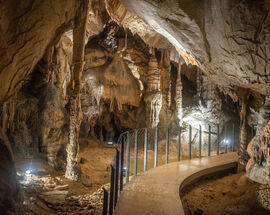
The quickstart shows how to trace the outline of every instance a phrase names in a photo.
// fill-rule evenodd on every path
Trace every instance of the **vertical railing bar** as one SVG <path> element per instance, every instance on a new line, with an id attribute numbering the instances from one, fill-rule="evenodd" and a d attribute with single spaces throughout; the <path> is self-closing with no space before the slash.
<path id="1" fill-rule="evenodd" d="M 109 211 L 109 215 L 112 215 L 113 213 L 113 209 L 114 207 L 113 208 L 114 203 L 113 205 L 114 189 L 114 174 L 115 170 L 113 166 L 111 164 L 111 174 L 110 189 L 110 196 Z"/>
<path id="2" fill-rule="evenodd" d="M 118 199 L 118 193 L 119 189 L 118 185 L 119 179 L 119 150 L 117 149 L 116 148 L 115 164 L 115 183 L 114 194 L 115 192 L 114 197 L 114 207 L 116 206 Z"/>
<path id="3" fill-rule="evenodd" d="M 219 135 L 220 132 L 219 125 L 217 125 L 217 155 L 219 155 L 220 151 L 220 133 Z"/>
<path id="4" fill-rule="evenodd" d="M 201 153 L 202 139 L 202 127 L 203 126 L 199 125 L 199 158 L 201 158 Z"/>
<path id="5" fill-rule="evenodd" d="M 120 151 L 120 191 L 124 190 L 123 189 L 123 179 L 124 167 L 123 169 L 124 165 L 124 144 L 123 137 L 125 136 L 122 136 L 121 146 Z"/>
<path id="6" fill-rule="evenodd" d="M 135 130 L 135 134 L 134 147 L 134 176 L 138 175 L 137 174 L 137 159 L 138 161 L 137 157 L 138 151 L 137 147 L 138 143 L 138 130 Z"/>
<path id="7" fill-rule="evenodd" d="M 189 159 L 191 159 L 191 149 L 192 135 L 192 127 L 193 126 L 189 125 Z"/>
<path id="8" fill-rule="evenodd" d="M 208 140 L 208 156 L 211 156 L 211 125 L 207 126 L 209 127 Z"/>
<path id="9" fill-rule="evenodd" d="M 103 193 L 104 191 L 103 198 L 103 206 L 102 215 L 107 215 L 108 207 L 108 192 L 103 186 Z"/>
<path id="10" fill-rule="evenodd" d="M 154 165 L 155 169 L 157 167 L 158 153 L 158 127 L 156 127 L 155 132 L 155 152 Z"/>
<path id="11" fill-rule="evenodd" d="M 227 126 L 225 123 L 225 139 L 224 137 L 225 143 L 225 153 L 227 153 L 228 147 L 227 146 L 228 142 L 227 135 Z"/>
<path id="12" fill-rule="evenodd" d="M 147 134 L 147 128 L 145 128 L 145 132 L 144 147 L 144 171 L 148 170 L 147 169 L 147 137 L 148 139 Z"/>
<path id="13" fill-rule="evenodd" d="M 127 139 L 126 154 L 126 176 L 125 174 L 126 180 L 126 184 L 130 183 L 129 182 L 129 176 L 130 160 L 130 132 L 127 132 Z"/>
<path id="14" fill-rule="evenodd" d="M 234 152 L 235 138 L 235 125 L 233 122 L 232 127 L 232 142 L 231 151 Z"/>
<path id="15" fill-rule="evenodd" d="M 181 127 L 180 125 L 178 132 L 177 148 L 177 160 L 180 161 L 181 153 Z"/>
<path id="16" fill-rule="evenodd" d="M 166 131 L 166 153 L 165 164 L 168 164 L 168 160 L 169 150 L 169 129 L 167 126 Z"/>

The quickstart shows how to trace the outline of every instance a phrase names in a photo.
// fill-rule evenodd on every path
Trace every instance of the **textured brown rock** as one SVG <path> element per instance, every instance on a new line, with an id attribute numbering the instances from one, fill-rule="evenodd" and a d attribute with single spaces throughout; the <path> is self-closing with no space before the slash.
<path id="1" fill-rule="evenodd" d="M 63 33 L 72 27 L 74 15 L 75 1 L 51 1 L 46 2 L 37 0 L 33 1 L 24 1 L 19 3 L 15 0 L 3 1 L 0 4 L 0 9 L 1 13 L 0 18 L 1 33 L 0 46 L 2 50 L 0 56 L 1 59 L 0 64 L 0 101 L 2 102 L 17 92 L 33 70 L 38 61 L 40 60 L 45 52 L 47 47 L 58 41 L 62 33 Z"/>
<path id="2" fill-rule="evenodd" d="M 238 1 L 230 2 L 206 0 L 198 2 L 196 1 L 176 1 L 172 0 L 158 1 L 153 0 L 149 1 L 141 0 L 137 1 L 125 0 L 121 0 L 122 4 L 128 9 L 144 20 L 154 29 L 179 48 L 182 46 L 197 62 L 204 72 L 217 84 L 228 87 L 234 85 L 252 89 L 263 94 L 270 94 L 269 75 L 269 61 L 267 60 L 269 55 L 269 24 L 270 20 L 268 15 L 269 6 L 269 2 L 244 2 Z"/>

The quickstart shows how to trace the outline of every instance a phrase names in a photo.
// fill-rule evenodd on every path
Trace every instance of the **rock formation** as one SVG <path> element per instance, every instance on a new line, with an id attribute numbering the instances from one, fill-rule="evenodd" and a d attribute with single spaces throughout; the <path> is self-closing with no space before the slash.
<path id="1" fill-rule="evenodd" d="M 15 172 L 14 158 L 31 159 L 40 156 L 57 170 L 64 170 L 67 178 L 79 181 L 81 172 L 79 165 L 80 152 L 79 145 L 85 141 L 90 144 L 93 140 L 101 145 L 105 142 L 116 141 L 121 132 L 137 128 L 173 125 L 202 125 L 204 131 L 208 130 L 208 125 L 220 125 L 220 132 L 224 135 L 226 123 L 235 123 L 236 130 L 240 128 L 239 162 L 246 166 L 248 178 L 264 184 L 270 183 L 269 109 L 270 81 L 269 50 L 270 32 L 269 1 L 181 0 L 135 0 L 61 0 L 37 0 L 25 1 L 8 0 L 0 2 L 0 145 L 0 169 L 1 177 L 0 209 L 9 213 L 17 213 L 15 200 L 19 198 Z"/>
<path id="2" fill-rule="evenodd" d="M 183 118 L 183 111 L 182 98 L 183 100 L 182 91 L 183 87 L 182 87 L 181 70 L 181 64 L 179 61 L 178 66 L 178 71 L 176 85 L 176 97 L 175 97 L 177 116 L 179 120 L 179 125 L 182 126 Z"/>
<path id="3" fill-rule="evenodd" d="M 248 177 L 253 180 L 265 184 L 269 184 L 270 178 L 269 169 L 270 171 L 269 160 L 269 139 L 270 135 L 269 130 L 270 126 L 269 122 L 270 114 L 270 101 L 269 96 L 265 97 L 265 102 L 263 106 L 257 111 L 253 110 L 253 123 L 254 121 L 254 117 L 257 124 L 256 131 L 256 135 L 252 139 L 248 145 L 247 150 L 250 158 L 246 166 L 247 172 Z"/>
<path id="4" fill-rule="evenodd" d="M 153 127 L 157 126 L 159 122 L 159 114 L 162 107 L 162 94 L 160 90 L 160 71 L 157 60 L 154 53 L 152 53 L 148 66 L 149 66 L 147 76 L 147 86 L 146 90 L 147 92 L 144 99 L 146 103 L 147 108 L 148 120 L 148 126 Z"/>
<path id="5" fill-rule="evenodd" d="M 81 98 L 80 94 L 81 88 L 81 78 L 84 65 L 84 52 L 86 31 L 86 27 L 88 16 L 88 0 L 77 2 L 79 10 L 78 9 L 75 19 L 75 26 L 73 30 L 73 53 L 72 66 L 73 66 L 71 83 L 72 81 L 72 86 L 69 104 L 70 106 L 69 112 L 70 116 L 69 123 L 69 142 L 66 147 L 67 155 L 67 162 L 65 176 L 70 179 L 76 180 L 80 180 L 80 171 L 78 162 L 79 150 L 79 133 L 82 118 L 81 107 Z"/>

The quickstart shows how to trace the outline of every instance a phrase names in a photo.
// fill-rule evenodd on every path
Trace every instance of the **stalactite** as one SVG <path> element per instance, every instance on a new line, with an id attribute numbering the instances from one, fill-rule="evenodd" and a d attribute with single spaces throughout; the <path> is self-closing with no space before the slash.
<path id="1" fill-rule="evenodd" d="M 158 62 L 153 52 L 152 54 L 149 63 L 149 67 L 147 77 L 147 88 L 146 93 L 145 100 L 147 107 L 148 120 L 147 121 L 148 126 L 154 127 L 158 125 L 159 121 L 159 114 L 162 107 L 162 94 L 160 90 L 160 71 L 158 67 Z"/>
<path id="2" fill-rule="evenodd" d="M 176 87 L 176 99 L 175 97 L 176 104 L 177 116 L 179 120 L 179 125 L 181 126 L 183 121 L 182 120 L 183 116 L 182 99 L 182 88 L 181 71 L 181 64 L 179 60 L 178 67 L 178 71 Z"/>
<path id="3" fill-rule="evenodd" d="M 66 149 L 67 153 L 67 162 L 65 176 L 66 177 L 73 180 L 80 180 L 80 170 L 78 162 L 79 144 L 79 131 L 82 118 L 81 105 L 80 100 L 81 78 L 83 68 L 84 64 L 84 51 L 85 43 L 86 29 L 88 10 L 88 0 L 77 0 L 77 8 L 75 22 L 75 27 L 73 30 L 73 65 L 72 86 L 72 90 L 70 98 L 70 113 L 69 138 L 69 142 Z"/>

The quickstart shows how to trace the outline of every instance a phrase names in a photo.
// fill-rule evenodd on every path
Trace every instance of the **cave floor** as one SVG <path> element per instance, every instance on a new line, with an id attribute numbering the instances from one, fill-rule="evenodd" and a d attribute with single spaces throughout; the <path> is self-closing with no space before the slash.
<path id="1" fill-rule="evenodd" d="M 82 173 L 80 182 L 77 182 L 69 180 L 64 177 L 64 171 L 56 171 L 55 169 L 48 165 L 44 156 L 32 159 L 15 159 L 15 163 L 23 197 L 23 204 L 19 208 L 19 214 L 22 215 L 34 215 L 57 214 L 62 215 L 69 214 L 85 214 L 100 215 L 102 212 L 102 204 L 103 192 L 102 187 L 105 187 L 109 192 L 110 170 L 110 166 L 114 161 L 115 149 L 112 147 L 107 147 L 99 142 L 85 139 L 82 139 L 80 149 L 80 165 Z M 143 172 L 143 149 L 139 148 L 138 151 L 138 173 Z M 153 168 L 154 162 L 154 153 L 152 150 L 148 150 L 147 157 L 147 165 L 148 169 Z M 165 163 L 165 154 L 161 149 L 158 155 L 158 165 L 161 165 Z M 130 174 L 133 175 L 134 155 L 134 149 L 131 147 L 130 168 Z M 171 152 L 169 162 L 177 161 L 176 153 Z M 188 159 L 185 156 L 181 156 L 181 159 Z M 27 174 L 26 170 L 31 170 L 31 172 Z"/>
<path id="2" fill-rule="evenodd" d="M 64 177 L 64 171 L 56 171 L 44 162 L 44 159 L 33 159 L 32 164 L 30 160 L 18 161 L 16 162 L 17 166 L 17 173 L 22 190 L 23 198 L 23 203 L 18 214 L 37 214 L 41 215 L 50 214 L 101 214 L 102 208 L 102 199 L 103 195 L 102 186 L 109 190 L 109 184 L 102 185 L 98 183 L 93 183 L 86 186 L 82 183 L 69 180 Z M 32 171 L 29 175 L 25 170 L 29 165 L 30 162 Z M 93 175 L 97 180 L 98 176 Z"/>
<path id="3" fill-rule="evenodd" d="M 205 215 L 211 215 L 215 214 L 222 215 L 255 215 L 265 215 L 270 214 L 270 188 L 265 185 L 260 185 L 254 182 L 249 181 L 245 176 L 245 172 L 237 172 L 239 173 L 227 176 L 220 178 L 213 178 L 203 179 L 187 188 L 183 193 L 182 201 L 187 214 L 198 215 L 202 214 Z"/>

